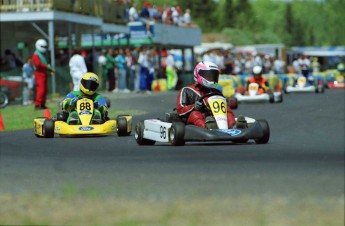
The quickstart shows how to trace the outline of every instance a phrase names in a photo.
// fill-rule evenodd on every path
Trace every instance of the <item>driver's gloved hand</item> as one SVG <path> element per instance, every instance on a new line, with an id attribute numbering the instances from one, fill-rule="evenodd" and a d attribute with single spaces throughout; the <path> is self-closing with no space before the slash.
<path id="1" fill-rule="evenodd" d="M 200 111 L 203 107 L 203 102 L 201 101 L 196 101 L 194 107 L 195 110 Z"/>
<path id="2" fill-rule="evenodd" d="M 99 103 L 98 102 L 94 102 L 94 108 L 97 109 L 99 108 Z"/>
<path id="3" fill-rule="evenodd" d="M 80 99 L 77 97 L 73 97 L 71 100 L 71 106 L 74 106 L 75 108 L 77 101 Z"/>

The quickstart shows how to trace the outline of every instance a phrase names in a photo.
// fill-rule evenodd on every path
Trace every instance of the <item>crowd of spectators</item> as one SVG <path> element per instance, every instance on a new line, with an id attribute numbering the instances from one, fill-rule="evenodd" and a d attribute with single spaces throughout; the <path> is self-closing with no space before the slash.
<path id="1" fill-rule="evenodd" d="M 189 9 L 182 10 L 180 6 L 170 6 L 166 4 L 162 6 L 158 6 L 154 4 L 149 3 L 148 1 L 144 1 L 142 6 L 139 11 L 136 3 L 130 3 L 130 7 L 126 8 L 126 18 L 129 22 L 140 21 L 148 27 L 150 21 L 172 25 L 179 26 L 184 26 L 188 27 L 195 26 L 192 22 L 191 17 L 191 10 Z"/>
<path id="2" fill-rule="evenodd" d="M 221 70 L 221 74 L 225 74 L 242 75 L 251 74 L 253 66 L 262 66 L 264 74 L 274 74 L 297 73 L 301 73 L 301 66 L 307 66 L 311 72 L 319 72 L 321 66 L 316 57 L 312 58 L 312 60 L 307 56 L 300 55 L 294 59 L 290 66 L 283 60 L 278 57 L 269 54 L 256 52 L 256 51 L 248 52 L 239 52 L 228 50 L 213 49 L 202 54 L 199 60 L 210 61 L 216 63 Z"/>
<path id="3" fill-rule="evenodd" d="M 161 53 L 156 49 L 143 46 L 144 47 L 132 47 L 118 48 L 98 51 L 96 56 L 98 67 L 94 72 L 98 74 L 101 79 L 101 87 L 109 92 L 116 93 L 121 92 L 125 93 L 134 92 L 141 92 L 150 93 L 152 89 L 152 84 L 155 79 L 164 78 L 168 77 L 167 72 L 174 73 L 175 80 L 172 81 L 173 85 L 171 88 L 174 89 L 177 82 L 177 68 L 174 67 L 175 63 L 171 55 L 168 50 L 162 50 Z M 161 57 L 159 61 L 159 53 Z"/>

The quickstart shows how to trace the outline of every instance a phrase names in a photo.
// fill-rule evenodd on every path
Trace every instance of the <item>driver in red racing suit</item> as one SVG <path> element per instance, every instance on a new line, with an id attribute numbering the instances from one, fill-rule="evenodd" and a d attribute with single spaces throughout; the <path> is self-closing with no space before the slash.
<path id="1" fill-rule="evenodd" d="M 246 88 L 247 93 L 249 90 L 249 85 L 252 83 L 257 83 L 259 86 L 258 90 L 258 94 L 268 93 L 270 91 L 269 88 L 269 84 L 267 80 L 267 79 L 262 76 L 263 70 L 261 66 L 254 66 L 252 72 L 253 70 L 253 76 L 247 81 Z"/>
<path id="2" fill-rule="evenodd" d="M 206 129 L 206 117 L 212 115 L 211 111 L 207 105 L 207 101 L 208 97 L 205 97 L 202 101 L 198 101 L 199 98 L 204 95 L 211 92 L 219 93 L 219 95 L 223 95 L 216 87 L 218 82 L 219 74 L 219 70 L 216 64 L 206 61 L 204 61 L 197 64 L 194 70 L 194 76 L 195 84 L 182 88 L 179 93 L 176 104 L 177 110 L 178 115 L 186 118 L 186 124 L 190 124 L 198 126 Z M 227 106 L 227 111 L 228 127 L 230 128 L 236 123 L 234 115 L 229 106 Z"/>

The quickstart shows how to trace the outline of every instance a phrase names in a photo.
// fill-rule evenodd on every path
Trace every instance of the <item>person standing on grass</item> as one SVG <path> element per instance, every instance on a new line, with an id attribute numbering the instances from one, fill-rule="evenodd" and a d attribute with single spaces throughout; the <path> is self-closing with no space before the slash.
<path id="1" fill-rule="evenodd" d="M 69 63 L 70 73 L 72 78 L 73 86 L 73 91 L 77 91 L 80 89 L 79 85 L 82 77 L 87 71 L 87 69 L 86 64 L 84 59 L 80 54 L 80 50 L 78 49 L 74 49 L 73 51 L 73 55 L 70 60 Z"/>
<path id="2" fill-rule="evenodd" d="M 36 83 L 36 88 L 35 109 L 37 110 L 44 109 L 48 108 L 46 106 L 46 100 L 48 92 L 48 75 L 53 72 L 55 72 L 55 70 L 49 65 L 47 60 L 45 56 L 46 50 L 47 52 L 48 46 L 46 40 L 42 39 L 38 39 L 35 44 L 36 50 L 32 56 L 32 58 L 34 65 L 35 71 L 34 71 Z"/>
<path id="3" fill-rule="evenodd" d="M 26 62 L 23 66 L 23 79 L 24 83 L 23 92 L 23 104 L 24 106 L 29 105 L 32 103 L 31 98 L 31 94 L 33 93 L 34 81 L 34 66 L 31 57 L 29 57 Z"/>

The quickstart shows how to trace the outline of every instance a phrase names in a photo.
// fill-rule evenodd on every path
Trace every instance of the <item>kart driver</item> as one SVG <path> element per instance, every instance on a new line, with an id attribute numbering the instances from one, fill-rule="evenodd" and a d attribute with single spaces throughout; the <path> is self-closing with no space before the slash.
<path id="1" fill-rule="evenodd" d="M 202 61 L 195 66 L 194 72 L 194 76 L 195 84 L 184 87 L 180 90 L 178 95 L 176 104 L 177 108 L 177 112 L 179 116 L 186 117 L 186 124 L 190 124 L 198 126 L 203 128 L 207 128 L 206 123 L 207 116 L 211 116 L 212 114 L 207 104 L 208 97 L 205 97 L 202 101 L 198 101 L 199 98 L 204 95 L 211 92 L 219 93 L 219 96 L 223 94 L 216 87 L 218 82 L 219 74 L 219 70 L 217 65 L 211 62 L 207 61 Z M 234 113 L 231 111 L 230 106 L 227 106 L 228 129 L 235 125 L 236 121 L 235 120 Z M 243 116 L 237 121 L 241 121 L 243 128 L 246 126 L 246 122 Z"/>
<path id="2" fill-rule="evenodd" d="M 249 89 L 249 84 L 253 83 L 257 83 L 259 86 L 258 90 L 258 94 L 260 94 L 267 93 L 269 90 L 269 84 L 267 80 L 267 79 L 262 76 L 263 70 L 264 69 L 260 66 L 254 66 L 252 71 L 253 75 L 247 82 L 246 87 L 246 91 L 250 90 Z"/>
<path id="3" fill-rule="evenodd" d="M 303 76 L 305 77 L 307 82 L 309 85 L 313 85 L 314 83 L 314 79 L 311 73 L 310 74 L 309 66 L 307 64 L 303 64 L 302 66 L 301 64 L 301 75 L 298 76 Z M 297 84 L 297 81 L 296 82 Z"/>
<path id="4" fill-rule="evenodd" d="M 100 124 L 108 119 L 107 104 L 106 100 L 103 96 L 96 92 L 99 85 L 99 79 L 97 75 L 90 72 L 86 72 L 82 77 L 80 83 L 80 91 L 72 91 L 66 95 L 62 103 L 62 110 L 69 112 L 69 115 L 67 121 L 68 124 L 80 124 L 79 118 L 76 109 L 76 104 L 78 100 L 84 97 L 94 100 L 94 110 L 93 114 L 92 123 L 96 124 Z"/>

